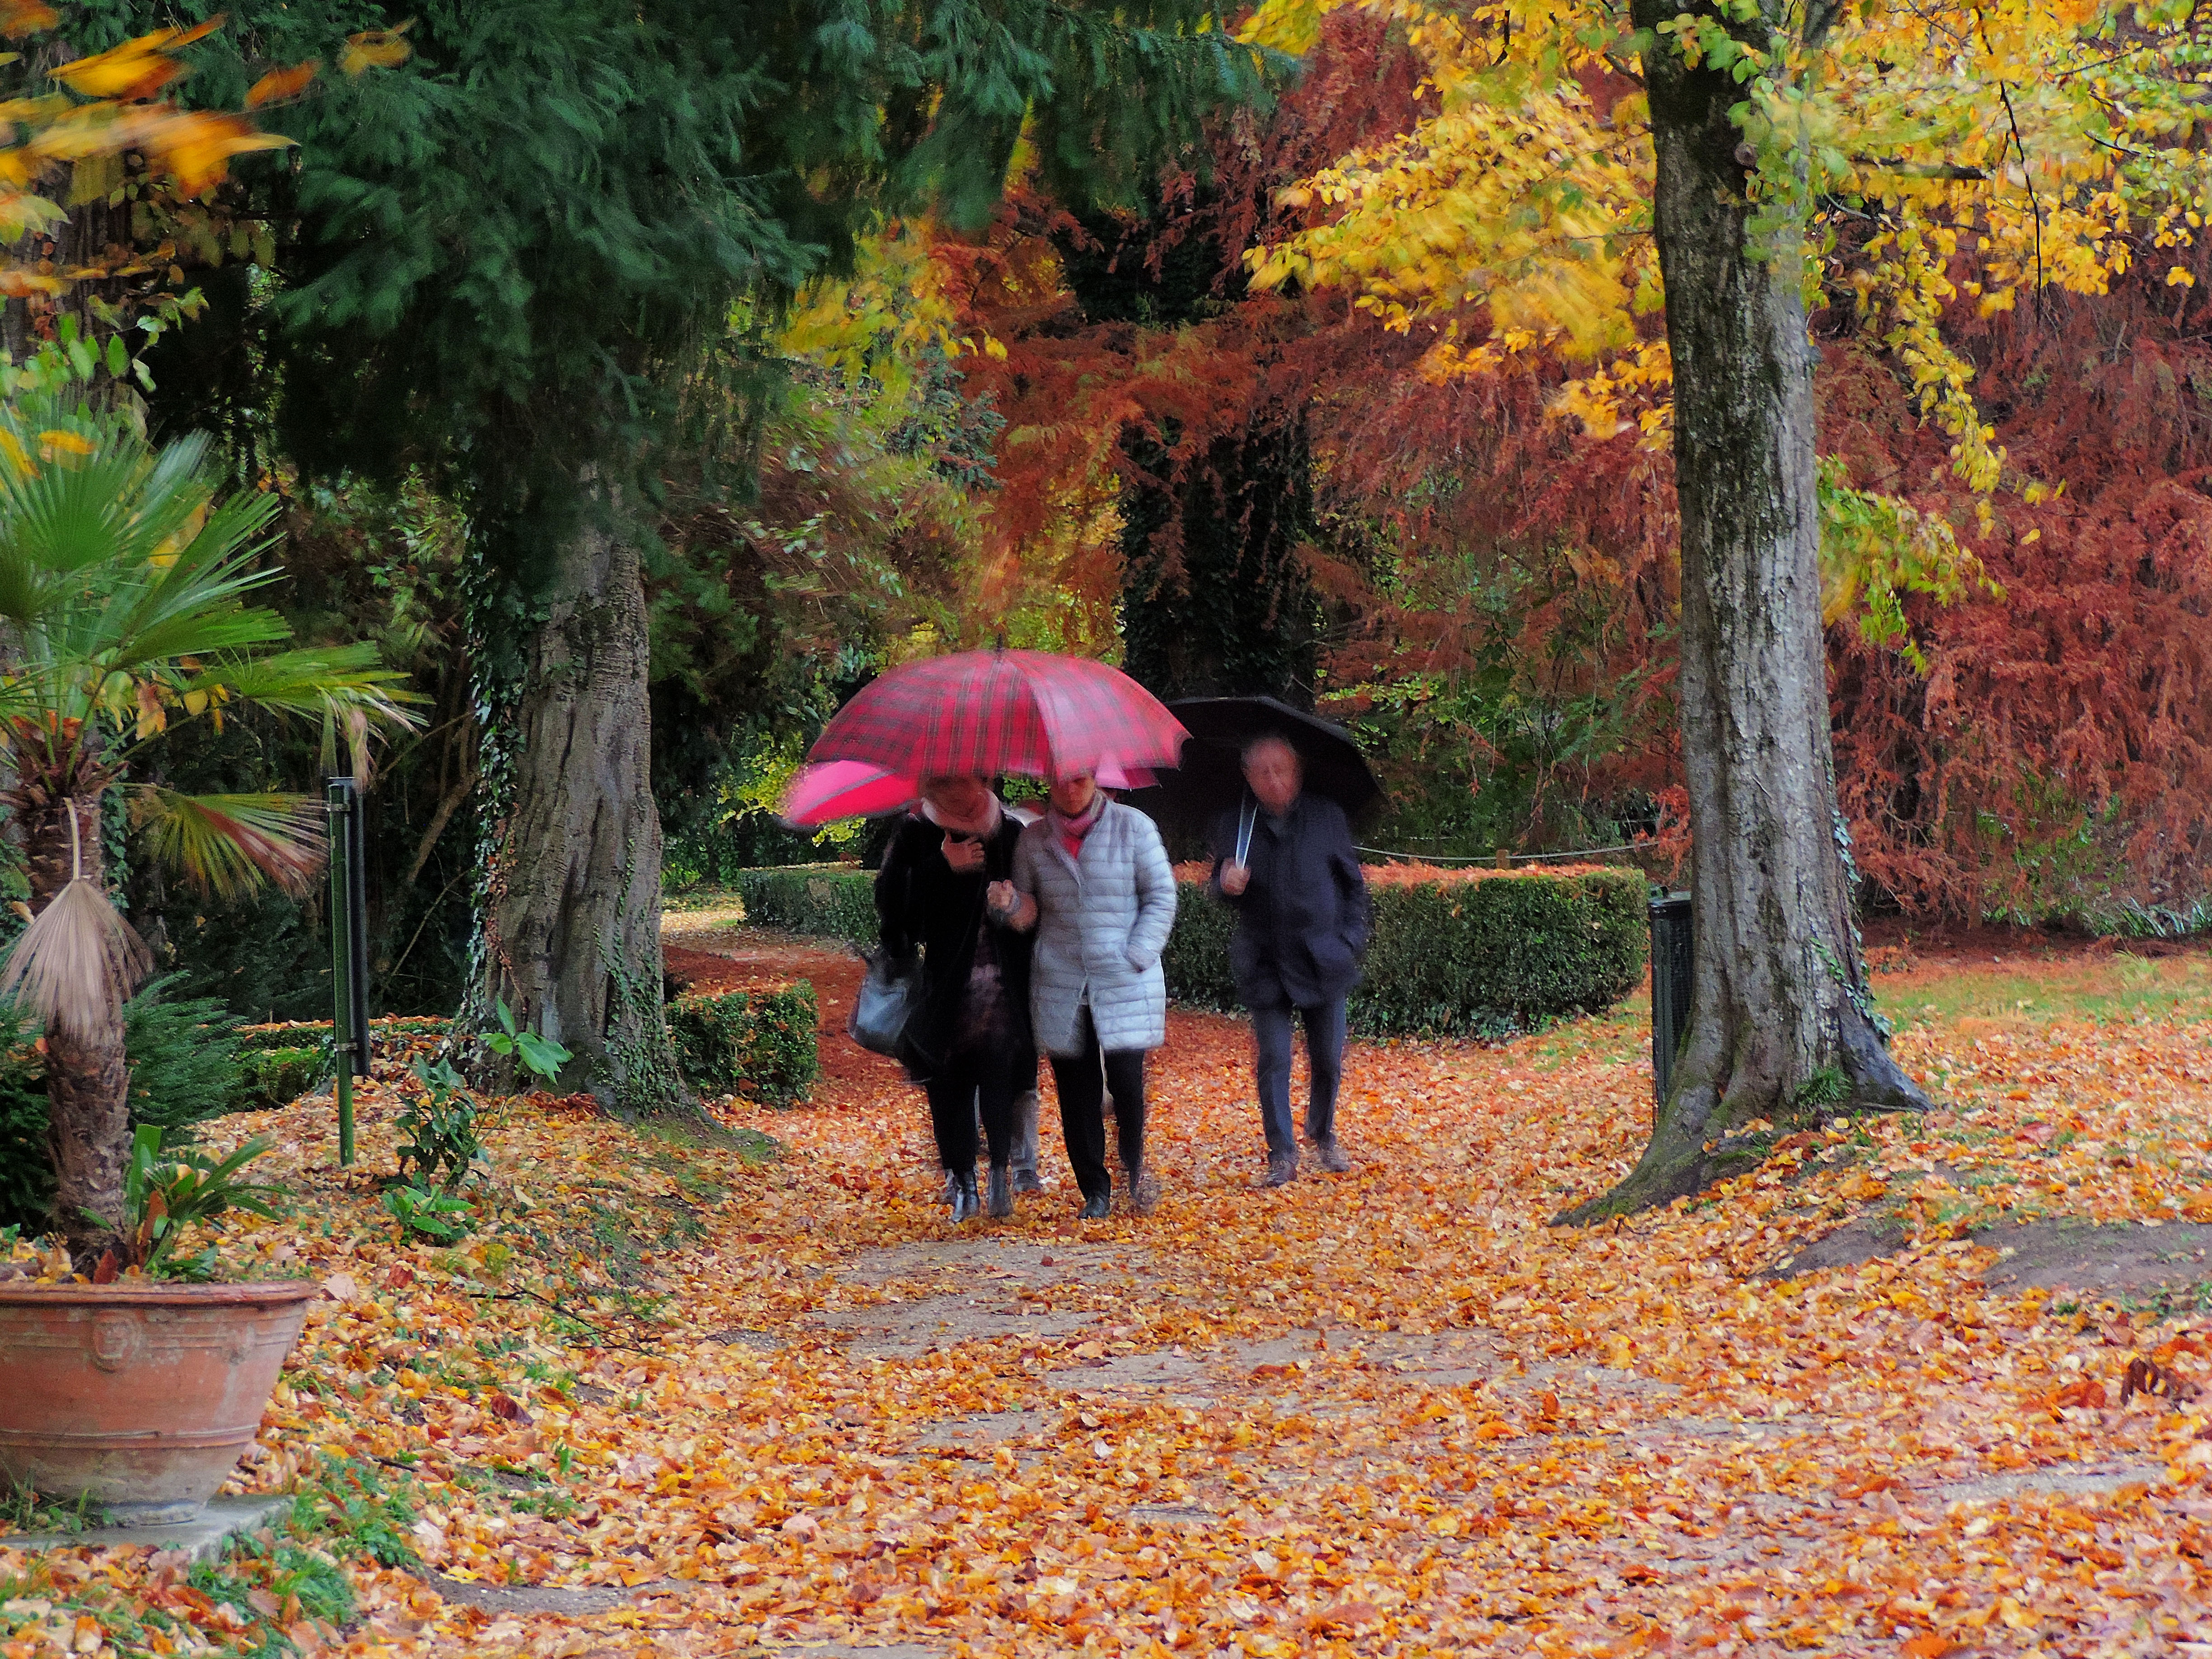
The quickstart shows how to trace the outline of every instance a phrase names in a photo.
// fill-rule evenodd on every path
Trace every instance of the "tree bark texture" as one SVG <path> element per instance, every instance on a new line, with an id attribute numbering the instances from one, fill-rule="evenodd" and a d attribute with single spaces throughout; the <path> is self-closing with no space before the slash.
<path id="1" fill-rule="evenodd" d="M 121 1257 L 125 1177 L 131 1141 L 123 1009 L 118 1003 L 82 1031 L 52 1025 L 44 1034 L 49 1136 L 57 1182 L 54 1212 L 57 1225 L 80 1269 L 89 1271 L 110 1247 Z M 27 876 L 33 913 L 43 911 L 81 867 L 86 879 L 105 883 L 100 799 L 94 795 L 59 799 L 22 813 Z M 76 812 L 77 842 L 74 853 L 69 814 Z"/>
<path id="2" fill-rule="evenodd" d="M 1772 260 L 1747 246 L 1747 173 L 1728 110 L 1744 93 L 1728 73 L 1687 66 L 1668 35 L 1644 54 L 1656 158 L 1655 210 L 1674 377 L 1675 477 L 1680 514 L 1682 609 L 1680 696 L 1692 824 L 1694 986 L 1692 1019 L 1649 1148 L 1626 1181 L 1565 1218 L 1584 1221 L 1671 1200 L 1760 1159 L 1757 1138 L 1730 1139 L 1744 1124 L 1820 1104 L 1882 1108 L 1925 1106 L 1925 1099 L 1890 1057 L 1868 1013 L 1834 783 L 1820 614 L 1813 350 L 1801 301 L 1796 248 Z M 1676 14 L 1672 0 L 1635 0 L 1633 21 L 1646 31 Z M 1756 21 L 1734 31 L 1763 46 L 1772 23 Z"/>
<path id="3" fill-rule="evenodd" d="M 568 1047 L 574 1056 L 556 1086 L 591 1092 L 626 1109 L 661 1110 L 680 1098 L 663 1018 L 660 917 L 662 838 L 649 781 L 648 617 L 637 550 L 610 526 L 609 502 L 587 477 L 583 492 L 595 507 L 556 551 L 552 608 L 531 641 L 512 719 L 512 796 L 498 850 L 488 915 L 486 1005 L 503 998 L 518 1023 Z"/>

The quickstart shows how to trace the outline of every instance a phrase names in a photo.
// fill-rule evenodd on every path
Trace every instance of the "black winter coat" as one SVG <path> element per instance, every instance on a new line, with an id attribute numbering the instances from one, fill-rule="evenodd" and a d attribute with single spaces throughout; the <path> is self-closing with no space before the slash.
<path id="1" fill-rule="evenodd" d="M 920 953 L 923 963 L 921 1006 L 908 1023 L 906 1066 L 917 1081 L 927 1081 L 950 1056 L 957 1032 L 980 928 L 990 927 L 1019 1053 L 1012 1058 L 1018 1071 L 1035 1068 L 1029 1001 L 1031 936 L 990 923 L 983 911 L 987 884 L 1012 878 L 1014 847 L 1023 825 L 1003 811 L 998 829 L 984 841 L 984 868 L 970 874 L 954 872 L 943 854 L 945 830 L 917 812 L 910 814 L 890 842 L 873 889 L 884 951 L 902 959 Z"/>
<path id="2" fill-rule="evenodd" d="M 1248 799 L 1243 811 L 1257 812 L 1245 859 L 1251 875 L 1243 894 L 1230 898 L 1219 887 L 1220 869 L 1236 855 L 1242 812 L 1231 811 L 1218 822 L 1212 843 L 1217 860 L 1212 891 L 1237 909 L 1239 920 L 1229 949 L 1239 996 L 1248 1007 L 1319 1006 L 1346 994 L 1357 981 L 1371 928 L 1371 903 L 1345 813 L 1332 799 L 1302 793 L 1279 824 Z"/>

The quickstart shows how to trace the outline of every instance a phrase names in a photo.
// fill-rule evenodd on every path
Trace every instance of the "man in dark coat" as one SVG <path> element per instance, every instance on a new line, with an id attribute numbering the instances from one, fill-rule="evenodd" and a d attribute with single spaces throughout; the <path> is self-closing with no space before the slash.
<path id="1" fill-rule="evenodd" d="M 1289 1101 L 1292 1011 L 1303 1023 L 1312 1077 L 1306 1131 L 1323 1170 L 1341 1174 L 1352 1167 L 1338 1143 L 1334 1116 L 1346 1032 L 1346 998 L 1357 978 L 1371 927 L 1370 897 L 1344 811 L 1334 800 L 1304 793 L 1299 755 L 1285 738 L 1265 735 L 1245 746 L 1242 763 L 1249 796 L 1237 811 L 1222 817 L 1214 836 L 1213 890 L 1239 912 L 1230 960 L 1240 997 L 1252 1013 L 1255 1041 L 1255 1073 L 1270 1161 L 1264 1186 L 1282 1186 L 1297 1176 L 1298 1156 Z"/>
<path id="2" fill-rule="evenodd" d="M 887 850 L 874 887 L 883 951 L 895 957 L 922 957 L 922 996 L 906 1028 L 902 1063 L 926 1091 L 954 1221 L 966 1220 L 985 1207 L 976 1191 L 975 1167 L 979 1118 L 991 1158 L 988 1212 L 996 1218 L 1012 1214 L 1012 1158 L 1019 1127 L 1018 1099 L 1035 1086 L 1036 1064 L 1028 1003 L 1031 941 L 988 918 L 985 895 L 990 882 L 1009 879 L 1021 825 L 979 777 L 925 779 L 923 804 L 903 823 Z"/>

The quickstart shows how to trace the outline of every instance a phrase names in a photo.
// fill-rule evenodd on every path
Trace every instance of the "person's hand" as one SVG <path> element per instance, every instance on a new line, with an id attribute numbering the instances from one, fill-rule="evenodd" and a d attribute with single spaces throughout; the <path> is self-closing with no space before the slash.
<path id="1" fill-rule="evenodd" d="M 1219 885 L 1223 893 L 1230 897 L 1240 896 L 1246 890 L 1250 878 L 1248 866 L 1231 861 L 1224 864 L 1219 872 Z"/>
<path id="2" fill-rule="evenodd" d="M 968 873 L 981 869 L 985 855 L 982 842 L 975 840 L 956 839 L 949 834 L 945 838 L 943 850 L 947 863 L 955 872 Z"/>
<path id="3" fill-rule="evenodd" d="M 988 884 L 986 896 L 987 906 L 994 915 L 1003 917 L 1011 914 L 1018 908 L 1018 897 L 1012 883 L 1007 880 L 999 880 Z"/>

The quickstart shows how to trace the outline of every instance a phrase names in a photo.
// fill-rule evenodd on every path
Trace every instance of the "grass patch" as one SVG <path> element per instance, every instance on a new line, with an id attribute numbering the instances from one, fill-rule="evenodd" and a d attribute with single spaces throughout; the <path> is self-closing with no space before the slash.
<path id="1" fill-rule="evenodd" d="M 410 1534 L 422 1494 L 419 1485 L 404 1475 L 396 1476 L 382 1465 L 358 1459 L 326 1457 L 313 1480 L 304 1483 L 295 1497 L 291 1527 L 295 1534 L 326 1534 L 337 1554 L 364 1556 L 386 1567 L 404 1567 L 419 1564 Z"/>
<path id="2" fill-rule="evenodd" d="M 70 1504 L 40 1496 L 27 1486 L 18 1485 L 0 1503 L 0 1518 L 12 1532 L 25 1534 L 54 1534 L 73 1535 L 106 1526 L 110 1520 L 106 1508 L 85 1496 Z"/>
<path id="3" fill-rule="evenodd" d="M 782 1144 L 771 1135 L 748 1127 L 723 1126 L 706 1118 L 672 1117 L 642 1119 L 632 1127 L 639 1137 L 680 1152 L 719 1152 L 736 1155 L 744 1164 L 756 1167 L 774 1161 L 783 1151 Z M 653 1159 L 656 1168 L 674 1175 L 676 1161 L 664 1156 Z"/>
<path id="4" fill-rule="evenodd" d="M 281 1525 L 234 1541 L 222 1559 L 191 1567 L 177 1592 L 150 1599 L 122 1584 L 57 1578 L 38 1557 L 27 1574 L 0 1580 L 0 1640 L 46 1641 L 56 1651 L 88 1652 L 82 1620 L 97 1625 L 103 1644 L 98 1650 L 127 1654 L 221 1653 L 246 1659 L 276 1659 L 301 1650 L 291 1632 L 307 1625 L 319 1644 L 332 1644 L 357 1607 L 344 1562 L 366 1557 L 388 1567 L 420 1565 L 409 1538 L 420 1490 L 361 1460 L 326 1457 L 304 1480 Z"/>
<path id="5" fill-rule="evenodd" d="M 2114 1298 L 2132 1315 L 2149 1315 L 2154 1322 L 2165 1321 L 2179 1315 L 2198 1315 L 2212 1310 L 2212 1280 L 2177 1286 L 2162 1286 L 2142 1294 L 2121 1293 Z"/>
<path id="6" fill-rule="evenodd" d="M 2060 1022 L 2117 1024 L 2169 1020 L 2185 1023 L 2212 1019 L 2212 956 L 2193 953 L 2161 958 L 2143 958 L 2117 953 L 2108 958 L 2008 957 L 2002 963 L 1940 962 L 1905 974 L 1878 976 L 1871 982 L 1876 1006 L 1900 1030 L 1936 1025 L 1971 1033 L 1975 1026 L 2040 1027 Z"/>

